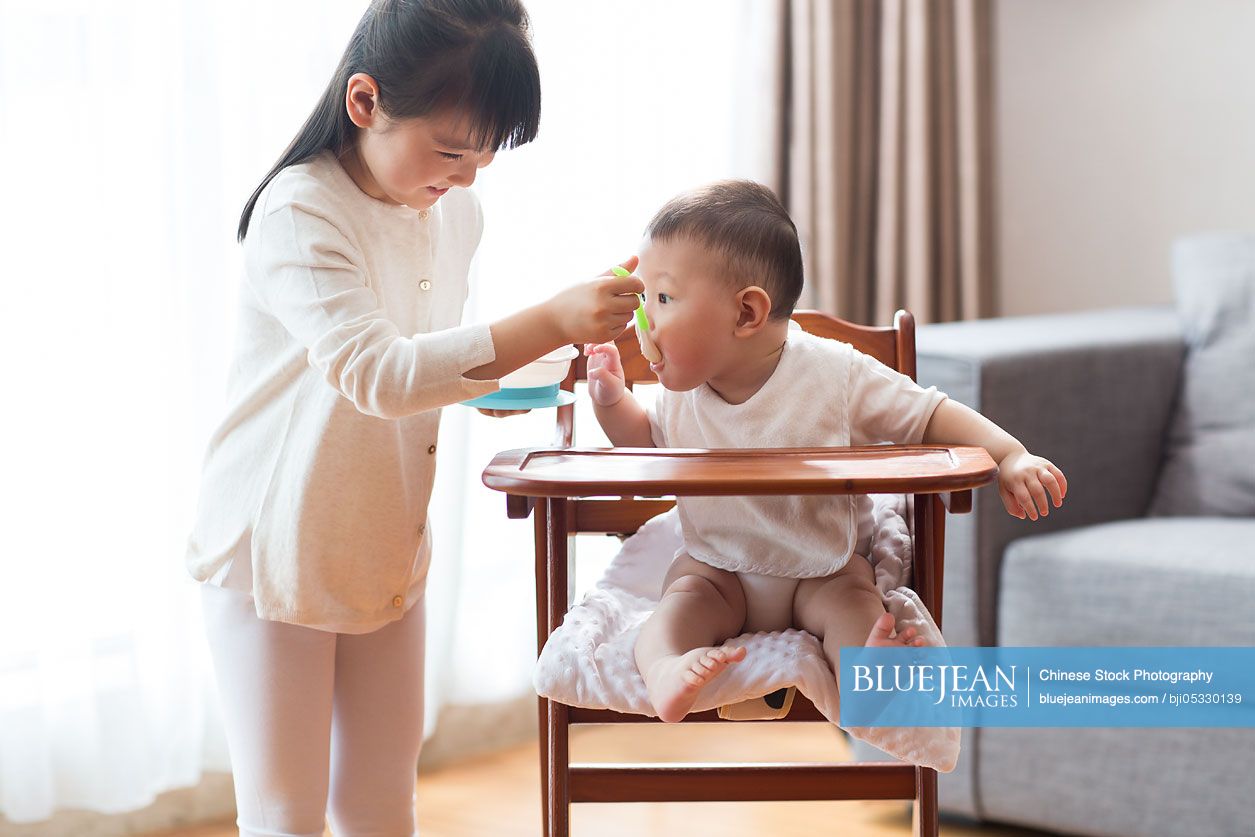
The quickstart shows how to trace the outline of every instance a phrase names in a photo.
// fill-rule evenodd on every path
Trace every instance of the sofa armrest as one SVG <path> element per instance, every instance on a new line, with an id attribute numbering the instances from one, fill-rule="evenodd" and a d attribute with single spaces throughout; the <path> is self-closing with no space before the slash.
<path id="1" fill-rule="evenodd" d="M 1037 453 L 1054 461 L 1068 477 L 1070 491 L 1063 507 L 1036 521 L 1021 521 L 1006 514 L 994 485 L 977 491 L 972 514 L 948 517 L 944 573 L 947 642 L 957 645 L 994 645 L 996 634 L 997 589 L 1003 550 L 1011 540 L 1025 535 L 1143 516 L 1148 506 L 1162 459 L 1162 447 L 1176 394 L 1184 349 L 1174 308 L 1126 308 L 1042 316 L 1008 318 L 922 326 L 917 333 L 919 382 L 934 386 L 985 415 Z"/>

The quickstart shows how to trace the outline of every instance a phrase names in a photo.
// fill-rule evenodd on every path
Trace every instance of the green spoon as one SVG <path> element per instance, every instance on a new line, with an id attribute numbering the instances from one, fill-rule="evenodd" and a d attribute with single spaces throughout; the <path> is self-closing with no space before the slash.
<path id="1" fill-rule="evenodd" d="M 640 303 L 635 311 L 635 323 L 642 355 L 651 363 L 658 363 L 661 359 L 661 355 L 653 341 L 650 335 L 650 325 L 644 307 L 645 298 L 643 293 L 640 297 Z M 631 276 L 630 272 L 619 266 L 613 266 L 612 271 L 616 276 L 623 277 Z"/>

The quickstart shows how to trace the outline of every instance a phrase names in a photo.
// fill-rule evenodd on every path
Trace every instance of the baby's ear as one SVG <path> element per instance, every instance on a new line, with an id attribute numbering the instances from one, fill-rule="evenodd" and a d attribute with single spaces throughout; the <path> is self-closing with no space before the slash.
<path id="1" fill-rule="evenodd" d="M 748 336 L 760 330 L 766 323 L 770 315 L 772 304 L 770 297 L 764 289 L 758 286 L 750 286 L 738 292 L 737 297 L 738 315 L 736 325 L 736 332 L 738 336 Z"/>

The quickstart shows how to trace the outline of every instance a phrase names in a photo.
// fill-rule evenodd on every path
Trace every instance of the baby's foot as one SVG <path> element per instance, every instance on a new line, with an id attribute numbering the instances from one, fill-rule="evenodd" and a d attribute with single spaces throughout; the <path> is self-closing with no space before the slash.
<path id="1" fill-rule="evenodd" d="M 912 646 L 919 647 L 929 645 L 924 638 L 916 636 L 917 632 L 914 627 L 909 627 L 896 636 L 891 636 L 895 623 L 891 613 L 885 612 L 874 623 L 865 643 L 865 647 L 883 647 Z"/>
<path id="2" fill-rule="evenodd" d="M 725 645 L 718 647 L 706 647 L 698 648 L 681 655 L 666 657 L 655 662 L 643 675 L 650 700 L 661 720 L 671 723 L 680 721 L 688 714 L 702 688 L 729 665 L 745 658 L 746 648 Z"/>

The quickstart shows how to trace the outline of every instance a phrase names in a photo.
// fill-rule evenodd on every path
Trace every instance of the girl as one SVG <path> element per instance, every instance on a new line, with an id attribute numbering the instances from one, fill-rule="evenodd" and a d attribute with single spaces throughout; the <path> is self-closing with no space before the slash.
<path id="1" fill-rule="evenodd" d="M 483 229 L 480 211 L 468 188 L 498 148 L 522 145 L 536 136 L 540 107 L 539 76 L 519 0 L 374 0 L 357 27 L 334 76 L 302 130 L 246 203 L 238 226 L 247 264 L 227 413 L 211 439 L 188 557 L 189 572 L 202 584 L 207 631 L 221 692 L 242 835 L 322 835 L 326 813 L 337 836 L 414 834 L 414 771 L 422 736 L 424 588 L 431 547 L 427 508 L 432 487 L 440 407 L 496 390 L 498 377 L 564 344 L 608 341 L 625 328 L 644 285 L 635 277 L 602 276 L 491 325 L 459 326 L 470 262 Z"/>

